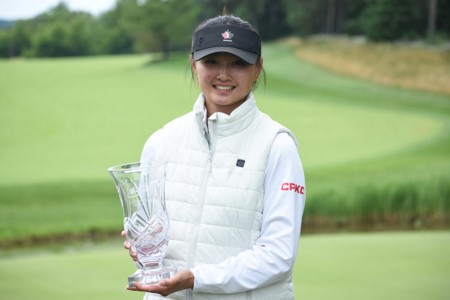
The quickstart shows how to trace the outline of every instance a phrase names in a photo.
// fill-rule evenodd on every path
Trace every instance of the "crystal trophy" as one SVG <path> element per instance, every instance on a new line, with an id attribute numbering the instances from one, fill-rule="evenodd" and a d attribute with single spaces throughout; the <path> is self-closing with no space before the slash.
<path id="1" fill-rule="evenodd" d="M 146 285 L 158 284 L 161 280 L 171 277 L 176 273 L 176 267 L 170 266 L 164 266 L 162 262 L 164 257 L 168 242 L 168 237 L 169 221 L 165 203 L 164 191 L 165 177 L 165 164 L 154 164 L 146 166 L 142 165 L 138 162 L 126 164 L 112 167 L 107 170 L 112 177 L 119 195 L 123 211 L 124 221 L 124 230 L 126 235 L 126 239 L 131 245 L 131 250 L 137 253 L 137 271 L 128 277 L 128 286 L 133 287 L 136 282 Z"/>

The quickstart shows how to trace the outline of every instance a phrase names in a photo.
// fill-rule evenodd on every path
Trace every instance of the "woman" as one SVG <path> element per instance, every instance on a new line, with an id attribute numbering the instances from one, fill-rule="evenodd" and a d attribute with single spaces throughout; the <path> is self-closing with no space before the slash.
<path id="1" fill-rule="evenodd" d="M 304 175 L 293 133 L 258 110 L 252 92 L 262 71 L 261 40 L 256 30 L 248 23 L 233 15 L 226 15 L 207 20 L 198 26 L 193 35 L 190 63 L 201 92 L 191 112 L 174 120 L 153 134 L 145 144 L 141 159 L 143 165 L 155 160 L 168 161 L 166 183 L 166 201 L 170 222 L 170 240 L 164 263 L 177 265 L 181 268 L 173 277 L 151 286 L 136 285 L 132 290 L 146 291 L 145 299 L 160 299 L 161 295 L 176 299 L 293 299 L 292 270 L 296 257 L 305 200 Z M 125 242 L 125 248 L 130 249 L 129 244 Z M 135 253 L 129 252 L 135 260 Z"/>

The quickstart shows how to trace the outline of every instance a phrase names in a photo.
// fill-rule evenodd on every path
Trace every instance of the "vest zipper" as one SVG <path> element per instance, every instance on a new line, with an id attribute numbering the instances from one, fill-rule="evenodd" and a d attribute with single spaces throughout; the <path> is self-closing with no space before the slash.
<path id="1" fill-rule="evenodd" d="M 216 131 L 215 133 L 216 128 L 216 124 L 217 120 L 216 119 L 212 119 L 207 121 L 208 122 L 207 133 L 207 138 L 209 150 L 208 161 L 208 167 L 209 173 L 211 173 L 212 167 L 212 158 L 214 154 L 215 148 L 215 137 Z"/>
<path id="2" fill-rule="evenodd" d="M 216 126 L 217 120 L 213 119 L 215 120 L 208 121 L 209 127 L 209 135 L 210 139 L 209 148 L 208 167 L 209 173 L 211 173 L 212 169 L 212 161 L 215 150 L 216 130 Z"/>
<path id="3" fill-rule="evenodd" d="M 200 194 L 199 213 L 196 224 L 194 226 L 194 230 L 190 247 L 187 265 L 188 270 L 193 267 L 194 260 L 196 251 L 199 234 L 199 225 L 201 221 L 203 213 L 204 204 L 206 195 L 208 180 L 212 170 L 212 159 L 214 154 L 215 148 L 215 136 L 214 136 L 216 125 L 214 121 L 209 121 L 209 132 L 205 137 L 207 141 L 209 151 L 206 171 L 202 179 L 201 187 L 202 189 Z M 187 295 L 187 299 L 192 299 L 192 294 L 188 292 Z"/>

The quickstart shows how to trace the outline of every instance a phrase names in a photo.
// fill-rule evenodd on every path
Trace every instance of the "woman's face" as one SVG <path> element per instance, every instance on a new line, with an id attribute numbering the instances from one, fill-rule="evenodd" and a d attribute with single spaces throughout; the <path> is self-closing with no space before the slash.
<path id="1" fill-rule="evenodd" d="M 243 60 L 236 56 L 228 53 L 216 53 L 205 57 L 198 61 L 194 61 L 191 57 L 191 62 L 192 68 L 197 78 L 199 86 L 204 97 L 207 110 L 209 116 L 216 112 L 221 112 L 229 114 L 236 108 L 245 101 L 260 73 L 262 66 L 262 59 L 253 65 L 247 63 Z"/>

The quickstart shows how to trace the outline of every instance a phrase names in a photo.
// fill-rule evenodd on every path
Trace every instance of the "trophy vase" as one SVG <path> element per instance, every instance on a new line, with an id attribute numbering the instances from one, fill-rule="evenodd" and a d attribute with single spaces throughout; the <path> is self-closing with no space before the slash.
<path id="1" fill-rule="evenodd" d="M 123 211 L 124 221 L 124 230 L 126 234 L 126 240 L 130 243 L 132 251 L 137 252 L 137 271 L 128 277 L 128 286 L 133 287 L 136 282 L 146 285 L 152 285 L 172 276 L 176 273 L 176 267 L 164 266 L 162 262 L 165 254 L 169 238 L 168 237 L 169 221 L 165 203 L 164 193 L 165 173 L 165 164 L 143 166 L 138 162 L 111 167 L 107 170 L 112 177 L 119 195 Z"/>

